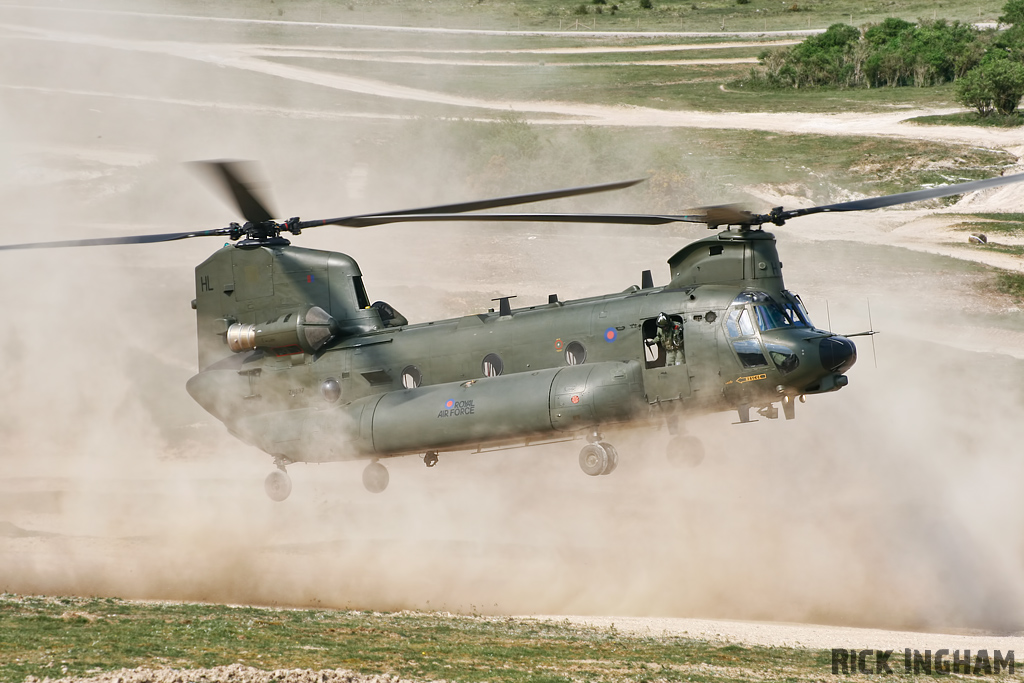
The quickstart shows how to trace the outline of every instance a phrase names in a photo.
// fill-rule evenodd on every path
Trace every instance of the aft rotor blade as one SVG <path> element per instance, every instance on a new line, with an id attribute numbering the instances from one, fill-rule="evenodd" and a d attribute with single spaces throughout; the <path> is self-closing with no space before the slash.
<path id="1" fill-rule="evenodd" d="M 160 234 L 87 239 L 15 244 L 9 245 L 0 245 L 0 250 L 13 250 L 96 246 L 130 244 L 142 244 L 166 242 L 196 237 L 226 235 L 230 235 L 230 228 L 223 228 L 213 230 Z"/>
<path id="2" fill-rule="evenodd" d="M 782 219 L 824 212 L 840 212 L 869 210 L 930 199 L 956 195 L 1024 181 L 1024 173 L 1007 176 L 1003 176 L 957 184 L 941 186 L 929 189 L 814 207 L 784 211 L 781 215 Z"/>
<path id="3" fill-rule="evenodd" d="M 273 216 L 266 206 L 264 202 L 257 198 L 258 191 L 251 179 L 247 179 L 246 163 L 237 161 L 209 161 L 191 162 L 197 167 L 216 179 L 229 194 L 246 220 L 255 223 L 259 223 L 272 220 Z"/>
<path id="4" fill-rule="evenodd" d="M 298 224 L 299 229 L 303 229 L 325 225 L 339 225 L 347 227 L 366 227 L 387 223 L 400 222 L 398 216 L 418 216 L 419 218 L 405 220 L 449 220 L 445 218 L 432 218 L 428 216 L 460 214 L 464 212 L 477 211 L 521 204 L 589 194 L 627 188 L 642 182 L 644 178 L 625 181 L 509 196 L 483 200 L 396 211 L 320 220 L 303 221 Z M 387 216 L 391 220 L 372 220 Z"/>
<path id="5" fill-rule="evenodd" d="M 346 219 L 345 227 L 366 227 L 385 224 L 405 222 L 451 221 L 498 222 L 543 222 L 657 225 L 680 222 L 707 223 L 707 218 L 704 214 L 686 215 L 618 214 L 560 213 L 509 213 L 505 214 L 445 213 L 429 213 L 425 214 L 403 214 L 375 215 Z"/>

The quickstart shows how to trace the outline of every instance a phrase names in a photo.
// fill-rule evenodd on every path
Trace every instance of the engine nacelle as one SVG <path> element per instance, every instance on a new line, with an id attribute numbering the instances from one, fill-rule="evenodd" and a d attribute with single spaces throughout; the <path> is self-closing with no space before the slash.
<path id="1" fill-rule="evenodd" d="M 286 355 L 298 353 L 316 353 L 333 335 L 334 320 L 321 308 L 314 306 L 301 311 L 284 314 L 274 320 L 263 323 L 249 324 L 235 323 L 229 326 L 227 332 L 227 342 L 230 349 L 236 353 L 260 348 L 267 349 L 276 355 Z"/>

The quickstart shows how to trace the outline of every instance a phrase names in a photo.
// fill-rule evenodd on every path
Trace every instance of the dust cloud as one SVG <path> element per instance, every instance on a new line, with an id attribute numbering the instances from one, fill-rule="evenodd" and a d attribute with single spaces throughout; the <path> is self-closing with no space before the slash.
<path id="1" fill-rule="evenodd" d="M 362 490 L 359 463 L 292 466 L 293 494 L 282 504 L 271 503 L 262 491 L 271 458 L 234 440 L 187 396 L 183 386 L 195 368 L 193 267 L 221 244 L 201 239 L 150 246 L 0 253 L 3 310 L 0 332 L 0 591 L 375 609 L 431 609 L 463 612 L 701 616 L 926 629 L 1020 630 L 1023 598 L 1020 414 L 1024 404 L 1020 313 L 976 288 L 988 275 L 945 259 L 867 244 L 809 241 L 791 226 L 778 231 L 788 285 L 806 298 L 816 323 L 846 333 L 867 329 L 867 299 L 877 328 L 875 363 L 866 337 L 849 388 L 799 404 L 797 420 L 734 425 L 732 414 L 695 418 L 687 426 L 708 448 L 705 463 L 693 470 L 669 469 L 664 456 L 668 433 L 652 429 L 609 433 L 622 457 L 615 475 L 589 479 L 577 467 L 578 442 L 485 454 L 444 454 L 433 470 L 412 456 L 388 462 L 392 484 L 379 496 Z M 617 143 L 615 135 L 537 128 L 511 116 L 493 123 L 406 118 L 415 107 L 165 55 L 45 37 L 40 29 L 136 40 L 291 43 L 290 31 L 0 7 L 0 186 L 5 212 L 0 243 L 221 227 L 237 217 L 180 164 L 204 158 L 260 159 L 282 216 L 325 217 L 644 175 L 671 154 L 663 131 Z M 648 267 L 664 285 L 666 257 L 703 232 L 696 228 L 489 227 L 460 225 L 314 230 L 295 240 L 303 246 L 346 251 L 360 262 L 371 298 L 387 300 L 414 322 L 484 310 L 497 294 L 517 294 L 525 305 L 556 292 L 564 300 L 625 289 Z M 663 210 L 728 200 L 713 167 L 656 173 L 648 188 L 557 205 L 576 209 Z M 964 329 L 1007 340 L 1000 348 L 978 347 Z"/>

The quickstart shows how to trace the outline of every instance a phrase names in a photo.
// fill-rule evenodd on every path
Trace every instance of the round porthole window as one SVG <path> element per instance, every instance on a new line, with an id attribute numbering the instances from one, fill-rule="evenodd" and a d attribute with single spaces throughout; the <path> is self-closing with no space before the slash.
<path id="1" fill-rule="evenodd" d="M 582 343 L 574 341 L 568 344 L 565 349 L 565 360 L 568 365 L 578 365 L 584 363 L 586 359 L 586 350 Z"/>
<path id="2" fill-rule="evenodd" d="M 402 384 L 407 389 L 411 389 L 419 387 L 422 381 L 422 375 L 419 369 L 415 365 L 410 365 L 403 369 L 402 374 Z"/>
<path id="3" fill-rule="evenodd" d="M 714 323 L 717 318 L 717 314 L 713 311 L 708 311 L 704 316 L 704 320 L 708 323 Z"/>
<path id="4" fill-rule="evenodd" d="M 503 363 L 500 357 L 497 354 L 491 353 L 485 356 L 482 362 L 482 372 L 485 377 L 494 377 L 502 374 L 503 368 Z"/>
<path id="5" fill-rule="evenodd" d="M 321 394 L 325 400 L 332 403 L 337 401 L 341 395 L 341 387 L 339 382 L 333 378 L 328 378 L 322 383 L 320 388 Z"/>

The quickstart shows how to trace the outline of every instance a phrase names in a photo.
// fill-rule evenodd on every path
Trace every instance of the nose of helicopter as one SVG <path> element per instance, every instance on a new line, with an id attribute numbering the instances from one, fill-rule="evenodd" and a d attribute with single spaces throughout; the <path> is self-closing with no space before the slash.
<path id="1" fill-rule="evenodd" d="M 856 346 L 850 339 L 840 336 L 832 336 L 821 339 L 819 343 L 819 355 L 822 366 L 827 370 L 837 373 L 843 373 L 853 366 L 857 358 Z"/>

